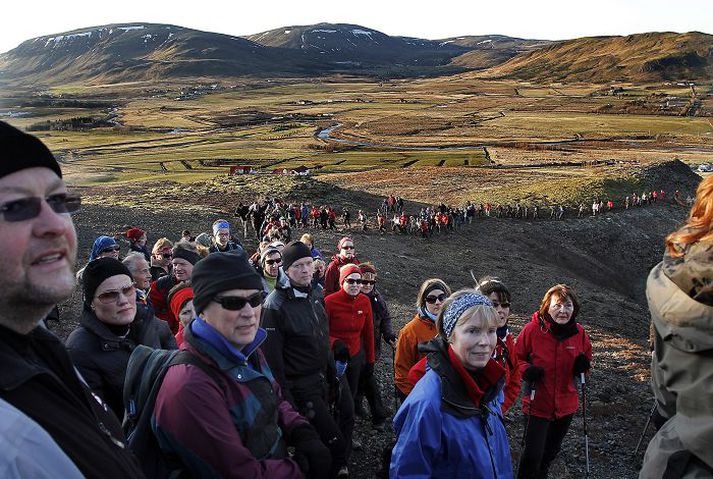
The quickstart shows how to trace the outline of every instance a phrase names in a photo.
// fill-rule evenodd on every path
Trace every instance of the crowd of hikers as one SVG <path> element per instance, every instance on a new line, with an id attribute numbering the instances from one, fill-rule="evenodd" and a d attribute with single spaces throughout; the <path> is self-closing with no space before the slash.
<path id="1" fill-rule="evenodd" d="M 379 266 L 362 259 L 352 236 L 342 236 L 331 259 L 318 250 L 310 232 L 297 239 L 265 235 L 254 253 L 241 243 L 227 220 L 215 220 L 210 231 L 194 237 L 186 230 L 176 242 L 160 237 L 149 250 L 147 232 L 137 227 L 126 230 L 127 255 L 112 236 L 98 236 L 85 266 L 75 275 L 77 240 L 71 214 L 79 210 L 81 199 L 67 191 L 59 164 L 41 141 L 0 121 L 0 241 L 0 364 L 0 470 L 6 478 L 218 477 L 313 478 L 349 477 L 352 451 L 363 446 L 354 438 L 355 415 L 369 417 L 376 432 L 392 417 L 396 441 L 383 454 L 389 477 L 545 478 L 577 413 L 581 409 L 586 440 L 586 384 L 593 362 L 591 339 L 578 320 L 581 305 L 573 288 L 556 283 L 544 293 L 539 307 L 515 339 L 507 326 L 514 296 L 501 280 L 490 276 L 456 290 L 439 278 L 424 279 L 416 297 L 413 319 L 396 332 L 387 302 L 378 289 Z M 656 402 L 654 423 L 658 430 L 646 452 L 641 477 L 709 477 L 713 471 L 713 316 L 712 271 L 713 177 L 701 182 L 687 225 L 669 236 L 664 261 L 653 269 L 647 283 L 653 338 L 652 384 Z M 69 297 L 78 282 L 84 295 L 80 323 L 63 344 L 44 322 L 57 303 Z M 504 418 L 520 397 L 524 424 L 518 464 L 514 468 Z M 394 352 L 394 382 L 382 383 L 373 370 L 385 348 Z M 399 410 L 388 412 L 382 397 L 397 394 Z M 278 218 L 269 231 L 293 228 Z"/>
<path id="2" fill-rule="evenodd" d="M 519 202 L 505 204 L 488 202 L 482 203 L 467 201 L 464 205 L 456 206 L 443 204 L 421 207 L 410 212 L 405 207 L 403 198 L 391 195 L 384 199 L 373 215 L 363 209 L 358 209 L 355 216 L 347 206 L 340 208 L 329 205 L 311 205 L 307 202 L 289 203 L 277 198 L 257 200 L 247 206 L 242 202 L 235 208 L 235 217 L 240 219 L 243 226 L 243 236 L 247 237 L 249 227 L 258 239 L 267 238 L 272 241 L 290 242 L 292 230 L 297 228 L 347 231 L 352 230 L 374 230 L 382 233 L 409 234 L 427 238 L 439 233 L 451 232 L 488 218 L 506 218 L 536 221 L 542 219 L 563 220 L 569 208 L 569 217 L 598 216 L 620 210 L 646 206 L 667 200 L 667 192 L 662 189 L 630 194 L 619 200 L 596 198 L 589 204 L 582 203 L 568 207 L 561 204 L 543 206 Z M 689 196 L 684 200 L 677 189 L 671 200 L 679 204 L 690 206 L 694 200 Z"/>

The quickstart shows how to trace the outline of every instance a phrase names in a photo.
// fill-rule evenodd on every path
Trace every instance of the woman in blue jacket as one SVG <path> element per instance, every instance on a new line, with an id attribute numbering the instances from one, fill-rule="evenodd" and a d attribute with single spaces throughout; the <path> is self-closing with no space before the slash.
<path id="1" fill-rule="evenodd" d="M 392 454 L 390 469 L 390 478 L 451 478 L 456 477 L 504 479 L 512 477 L 512 467 L 507 435 L 503 424 L 501 410 L 496 399 L 503 386 L 505 369 L 491 357 L 497 342 L 498 315 L 489 299 L 471 290 L 460 290 L 447 299 L 437 319 L 438 336 L 428 343 L 428 370 L 405 401 L 394 419 L 394 428 L 398 438 Z"/>

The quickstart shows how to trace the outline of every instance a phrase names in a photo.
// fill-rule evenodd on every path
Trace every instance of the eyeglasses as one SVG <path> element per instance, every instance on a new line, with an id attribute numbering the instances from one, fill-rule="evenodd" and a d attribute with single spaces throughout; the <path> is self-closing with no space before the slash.
<path id="1" fill-rule="evenodd" d="M 362 284 L 362 280 L 360 279 L 349 278 L 345 279 L 345 282 L 350 285 L 358 284 Z"/>
<path id="2" fill-rule="evenodd" d="M 373 285 L 377 282 L 374 280 L 361 280 L 361 284 L 366 285 Z"/>
<path id="3" fill-rule="evenodd" d="M 120 251 L 120 246 L 116 245 L 118 246 L 108 247 L 101 250 L 101 253 L 105 253 L 116 252 Z"/>
<path id="4" fill-rule="evenodd" d="M 169 259 L 173 257 L 173 256 L 172 252 L 168 251 L 170 252 L 159 252 L 158 255 L 165 259 Z"/>
<path id="5" fill-rule="evenodd" d="M 265 262 L 268 265 L 278 264 L 282 263 L 282 259 L 266 259 Z"/>
<path id="6" fill-rule="evenodd" d="M 6 222 L 16 222 L 23 221 L 35 218 L 40 214 L 42 205 L 43 198 L 39 197 L 29 197 L 7 202 L 0 205 L 0 212 Z M 81 197 L 74 195 L 68 195 L 64 193 L 50 195 L 44 199 L 55 213 L 64 214 L 69 214 L 77 212 L 80 208 L 81 204 Z"/>
<path id="7" fill-rule="evenodd" d="M 95 297 L 102 303 L 107 304 L 116 303 L 120 297 L 120 294 L 127 298 L 128 298 L 135 294 L 135 287 L 133 284 L 126 286 L 117 291 L 108 291 L 100 294 Z"/>
<path id="8" fill-rule="evenodd" d="M 353 250 L 356 248 L 352 245 L 353 246 L 346 245 L 344 246 L 342 246 L 341 249 L 346 250 Z"/>
<path id="9" fill-rule="evenodd" d="M 242 310 L 246 304 L 250 304 L 251 308 L 256 308 L 262 304 L 263 300 L 263 292 L 258 292 L 246 298 L 234 296 L 215 297 L 211 300 L 221 305 L 224 309 L 234 311 Z"/>
<path id="10" fill-rule="evenodd" d="M 426 296 L 425 301 L 430 304 L 434 304 L 439 301 L 444 302 L 447 297 L 446 294 L 441 294 L 437 296 Z"/>
<path id="11" fill-rule="evenodd" d="M 505 309 L 510 308 L 510 303 L 508 302 L 502 302 L 492 301 L 493 307 L 495 308 L 500 307 Z"/>

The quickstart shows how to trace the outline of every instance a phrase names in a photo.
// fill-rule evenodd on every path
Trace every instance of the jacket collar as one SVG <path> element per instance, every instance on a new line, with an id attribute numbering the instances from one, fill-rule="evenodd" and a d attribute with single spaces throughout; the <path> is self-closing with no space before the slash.
<path id="1" fill-rule="evenodd" d="M 37 349 L 41 347 L 51 349 L 60 348 L 64 349 L 59 339 L 41 324 L 24 336 L 0 325 L 0 363 L 2 367 L 0 371 L 0 390 L 11 390 L 21 385 L 37 375 L 47 373 L 47 368 L 40 366 L 40 361 L 36 360 Z"/>
<path id="2" fill-rule="evenodd" d="M 184 338 L 197 348 L 201 352 L 210 357 L 218 366 L 222 370 L 230 369 L 238 365 L 246 365 L 250 357 L 260 346 L 265 340 L 267 336 L 267 332 L 259 327 L 256 336 L 252 343 L 240 349 L 231 344 L 226 338 L 209 324 L 200 318 L 195 318 L 184 331 Z"/>
<path id="3" fill-rule="evenodd" d="M 478 391 L 468 389 L 472 384 L 467 384 L 450 359 L 449 344 L 438 336 L 420 348 L 421 352 L 428 352 L 428 365 L 441 378 L 442 400 L 442 408 L 459 417 L 467 417 L 478 416 L 485 418 L 492 413 L 488 405 L 497 395 L 503 386 L 505 370 L 491 359 L 486 366 L 485 380 L 483 387 L 478 386 Z M 474 379 L 469 379 L 475 384 Z"/>

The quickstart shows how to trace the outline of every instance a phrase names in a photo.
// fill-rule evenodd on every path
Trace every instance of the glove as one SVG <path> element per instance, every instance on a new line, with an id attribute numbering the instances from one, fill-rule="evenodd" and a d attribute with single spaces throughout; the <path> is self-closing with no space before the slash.
<path id="1" fill-rule="evenodd" d="M 310 424 L 305 424 L 297 426 L 293 429 L 290 435 L 290 443 L 295 449 L 294 459 L 307 479 L 328 479 L 331 466 L 331 454 L 328 448 L 324 444 L 315 430 Z"/>
<path id="2" fill-rule="evenodd" d="M 348 362 L 350 358 L 349 350 L 345 344 L 340 340 L 336 340 L 333 344 L 332 348 L 334 356 L 335 361 Z"/>
<path id="3" fill-rule="evenodd" d="M 339 361 L 335 361 L 336 377 L 337 381 L 338 380 L 345 374 L 348 364 L 348 360 L 347 362 Z"/>
<path id="4" fill-rule="evenodd" d="M 374 372 L 374 364 L 372 363 L 366 363 L 363 368 L 362 374 L 363 374 L 366 379 L 368 379 L 372 377 Z"/>
<path id="5" fill-rule="evenodd" d="M 395 347 L 397 339 L 398 339 L 397 335 L 396 335 L 392 333 L 392 334 L 385 336 L 384 335 L 384 340 L 393 348 Z"/>
<path id="6" fill-rule="evenodd" d="M 531 365 L 524 371 L 523 375 L 523 379 L 532 385 L 542 380 L 544 376 L 544 369 L 535 365 Z"/>
<path id="7" fill-rule="evenodd" d="M 573 367 L 573 373 L 577 376 L 590 370 L 590 362 L 584 353 L 580 353 L 575 359 Z"/>

